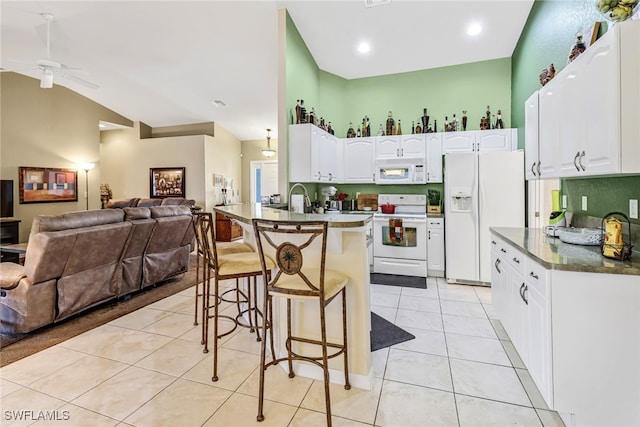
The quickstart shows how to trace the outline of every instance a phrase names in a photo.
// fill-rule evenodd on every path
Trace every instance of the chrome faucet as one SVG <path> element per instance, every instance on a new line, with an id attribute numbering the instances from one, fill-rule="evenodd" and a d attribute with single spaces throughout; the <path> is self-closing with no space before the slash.
<path id="1" fill-rule="evenodd" d="M 303 184 L 299 183 L 295 183 L 290 189 L 288 195 L 288 208 L 289 212 L 292 212 L 292 207 L 291 198 L 293 191 L 296 187 L 301 187 L 303 190 L 304 194 L 305 206 L 307 207 L 311 207 L 311 204 L 306 187 Z"/>

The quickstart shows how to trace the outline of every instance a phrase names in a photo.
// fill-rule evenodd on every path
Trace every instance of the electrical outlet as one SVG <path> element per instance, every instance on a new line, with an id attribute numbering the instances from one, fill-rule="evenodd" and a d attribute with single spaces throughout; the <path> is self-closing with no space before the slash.
<path id="1" fill-rule="evenodd" d="M 582 210 L 585 211 L 587 210 L 587 196 L 582 196 Z"/>
<path id="2" fill-rule="evenodd" d="M 564 195 L 562 197 L 562 207 L 563 209 L 567 209 L 567 197 L 568 196 Z"/>
<path id="3" fill-rule="evenodd" d="M 638 200 L 636 199 L 630 199 L 629 202 L 629 217 L 632 219 L 638 219 Z"/>

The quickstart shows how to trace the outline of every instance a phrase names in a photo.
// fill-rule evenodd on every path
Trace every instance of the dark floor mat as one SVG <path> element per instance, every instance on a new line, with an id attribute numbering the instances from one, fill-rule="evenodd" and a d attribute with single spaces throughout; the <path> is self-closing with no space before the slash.
<path id="1" fill-rule="evenodd" d="M 375 284 L 395 286 L 400 286 L 416 288 L 427 289 L 426 277 L 420 277 L 399 275 L 376 273 L 370 273 L 370 283 Z"/>
<path id="2" fill-rule="evenodd" d="M 371 315 L 371 351 L 375 351 L 384 348 L 410 340 L 416 337 L 376 314 L 372 312 Z"/>

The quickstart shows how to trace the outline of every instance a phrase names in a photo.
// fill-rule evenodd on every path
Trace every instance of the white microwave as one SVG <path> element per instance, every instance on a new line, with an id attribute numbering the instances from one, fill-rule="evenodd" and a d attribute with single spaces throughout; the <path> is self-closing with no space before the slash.
<path id="1" fill-rule="evenodd" d="M 424 164 L 402 163 L 378 163 L 376 166 L 376 184 L 426 184 L 426 173 Z"/>

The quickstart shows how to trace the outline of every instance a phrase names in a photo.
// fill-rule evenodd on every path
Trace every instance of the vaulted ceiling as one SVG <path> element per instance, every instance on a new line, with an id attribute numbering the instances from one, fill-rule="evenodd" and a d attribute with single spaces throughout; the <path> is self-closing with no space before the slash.
<path id="1" fill-rule="evenodd" d="M 321 70 L 349 79 L 405 72 L 511 56 L 534 0 L 409 1 L 405 0 L 285 1 L 5 1 L 0 2 L 1 35 L 0 67 L 40 79 L 43 73 L 33 66 L 39 59 L 47 59 L 47 23 L 40 14 L 52 13 L 50 59 L 77 69 L 67 71 L 68 75 L 94 83 L 99 88 L 91 88 L 77 81 L 54 74 L 54 83 L 65 86 L 131 119 L 156 127 L 214 121 L 242 140 L 264 139 L 268 128 L 277 130 L 278 9 L 286 8 Z M 474 37 L 467 35 L 467 27 L 473 23 L 481 24 L 482 32 Z M 366 56 L 357 52 L 357 47 L 363 40 L 371 44 L 371 50 Z M 224 101 L 226 108 L 215 107 L 213 100 Z M 367 8 L 365 3 L 389 3 Z"/>

